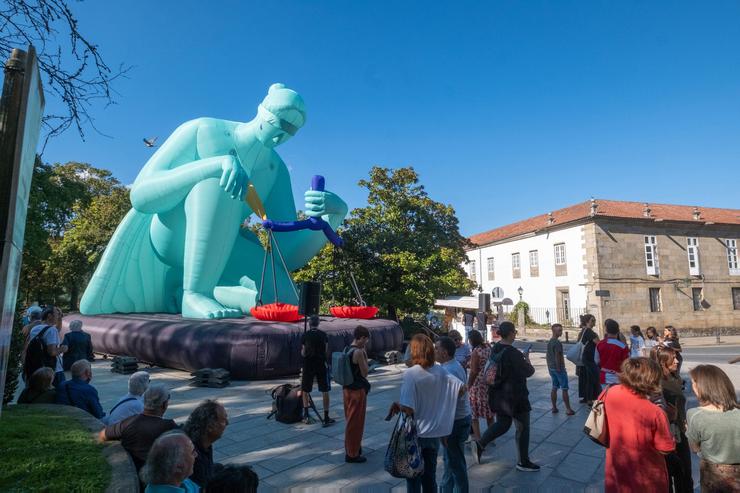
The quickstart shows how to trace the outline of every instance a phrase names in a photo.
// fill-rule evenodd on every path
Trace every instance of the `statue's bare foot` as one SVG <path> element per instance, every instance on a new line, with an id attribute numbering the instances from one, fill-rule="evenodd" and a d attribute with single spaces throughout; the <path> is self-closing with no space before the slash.
<path id="1" fill-rule="evenodd" d="M 189 318 L 209 319 L 236 318 L 243 316 L 240 310 L 227 308 L 213 299 L 201 294 L 187 291 L 183 292 L 182 311 L 182 316 Z"/>
<path id="2" fill-rule="evenodd" d="M 249 313 L 250 309 L 255 306 L 257 294 L 256 290 L 241 286 L 217 286 L 214 290 L 214 298 L 220 303 L 226 307 L 236 309 L 246 314 Z"/>

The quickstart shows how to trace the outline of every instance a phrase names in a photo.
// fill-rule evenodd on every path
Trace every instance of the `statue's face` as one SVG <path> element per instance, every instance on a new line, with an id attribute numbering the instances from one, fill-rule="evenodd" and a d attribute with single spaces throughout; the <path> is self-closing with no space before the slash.
<path id="1" fill-rule="evenodd" d="M 290 123 L 283 120 L 276 116 L 272 116 L 264 117 L 260 114 L 259 121 L 259 125 L 257 131 L 257 138 L 262 142 L 265 147 L 272 148 L 285 142 L 291 137 L 291 130 L 294 134 L 296 130 Z"/>

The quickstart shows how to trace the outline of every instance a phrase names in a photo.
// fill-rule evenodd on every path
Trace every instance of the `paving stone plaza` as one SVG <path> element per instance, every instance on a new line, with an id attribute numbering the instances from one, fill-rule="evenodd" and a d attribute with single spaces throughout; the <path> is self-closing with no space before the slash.
<path id="1" fill-rule="evenodd" d="M 344 462 L 343 434 L 344 426 L 341 388 L 333 384 L 331 395 L 331 412 L 337 423 L 324 429 L 318 424 L 282 424 L 266 418 L 271 408 L 270 390 L 281 383 L 297 383 L 297 378 L 252 382 L 238 381 L 223 389 L 200 388 L 189 386 L 190 375 L 186 372 L 151 367 L 153 381 L 165 382 L 173 391 L 167 416 L 181 423 L 199 402 L 206 398 L 217 398 L 228 410 L 230 423 L 223 438 L 214 445 L 215 459 L 221 463 L 249 463 L 260 475 L 260 491 L 325 491 L 329 490 L 356 491 L 405 491 L 405 482 L 390 476 L 383 468 L 383 459 L 393 423 L 384 421 L 390 403 L 397 399 L 404 365 L 380 367 L 370 378 L 373 387 L 368 400 L 368 409 L 362 452 L 369 460 L 363 464 L 348 464 Z M 467 454 L 471 491 L 603 491 L 605 449 L 592 443 L 581 431 L 588 412 L 577 400 L 577 384 L 573 366 L 569 364 L 571 399 L 577 412 L 575 416 L 566 416 L 564 410 L 554 416 L 550 411 L 549 396 L 551 385 L 542 353 L 534 353 L 531 360 L 537 371 L 529 381 L 530 398 L 533 408 L 530 453 L 532 460 L 542 466 L 540 473 L 520 472 L 515 469 L 516 449 L 513 441 L 514 427 L 485 451 L 481 465 L 474 464 L 470 446 Z M 94 385 L 98 388 L 104 409 L 108 410 L 125 391 L 127 376 L 109 372 L 110 361 L 99 360 L 94 363 Z M 440 479 L 443 468 L 441 454 L 437 471 Z M 696 405 L 688 389 L 689 406 Z M 314 392 L 314 398 L 320 407 L 320 394 Z M 698 480 L 698 469 L 693 476 Z"/>

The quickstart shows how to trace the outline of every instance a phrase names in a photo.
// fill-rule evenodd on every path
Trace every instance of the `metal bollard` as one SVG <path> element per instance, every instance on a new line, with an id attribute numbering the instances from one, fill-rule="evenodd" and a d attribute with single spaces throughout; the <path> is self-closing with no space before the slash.
<path id="1" fill-rule="evenodd" d="M 720 330 L 721 329 L 717 328 L 715 330 L 716 339 L 716 343 L 719 344 L 721 343 L 720 336 Z"/>
<path id="2" fill-rule="evenodd" d="M 566 338 L 565 342 L 568 343 L 569 341 L 569 334 L 567 330 L 566 332 L 566 336 L 565 340 Z"/>

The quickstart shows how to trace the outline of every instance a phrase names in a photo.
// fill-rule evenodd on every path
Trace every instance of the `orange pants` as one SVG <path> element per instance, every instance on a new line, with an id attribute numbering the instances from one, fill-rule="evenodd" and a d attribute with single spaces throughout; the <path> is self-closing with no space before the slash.
<path id="1" fill-rule="evenodd" d="M 367 401 L 367 393 L 362 389 L 349 389 L 345 387 L 343 390 L 343 396 L 345 419 L 346 423 L 345 430 L 345 447 L 346 455 L 350 457 L 356 457 L 360 454 L 360 450 L 364 429 Z"/>

